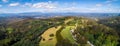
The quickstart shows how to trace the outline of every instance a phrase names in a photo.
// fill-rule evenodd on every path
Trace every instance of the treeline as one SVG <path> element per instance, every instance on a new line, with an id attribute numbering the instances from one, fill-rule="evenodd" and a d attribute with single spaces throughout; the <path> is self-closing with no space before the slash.
<path id="1" fill-rule="evenodd" d="M 2 25 L 0 27 L 0 45 L 3 46 L 39 46 L 39 43 L 41 39 L 40 35 L 46 30 L 51 27 L 54 27 L 63 23 L 65 22 L 63 21 L 67 18 L 56 18 L 58 19 L 54 18 L 51 18 L 47 19 L 28 19 L 14 23 L 8 25 L 7 23 L 6 26 Z"/>
<path id="2" fill-rule="evenodd" d="M 77 17 L 58 17 L 56 18 L 40 19 L 26 19 L 22 21 L 17 22 L 9 24 L 1 24 L 0 27 L 0 46 L 39 46 L 39 43 L 41 39 L 40 35 L 46 30 L 49 28 L 53 27 L 57 27 L 58 25 L 62 25 L 62 28 L 58 31 L 56 32 L 57 34 L 56 33 L 57 37 L 56 35 L 57 42 L 56 46 L 76 46 L 80 45 L 82 46 L 86 46 L 88 45 L 87 41 L 91 41 L 89 42 L 91 43 L 95 46 L 119 46 L 120 42 L 118 41 L 120 40 L 119 36 L 120 26 L 118 25 L 120 25 L 119 21 L 120 23 L 120 18 L 114 18 L 116 19 L 111 18 L 107 20 L 105 19 L 106 20 L 102 20 L 98 21 L 98 23 L 95 21 L 87 18 Z M 74 32 L 74 33 L 76 37 L 76 44 L 69 43 L 71 42 L 67 39 L 63 39 L 63 38 L 60 33 L 67 25 L 71 26 L 75 26 L 76 28 Z M 70 19 L 68 18 L 73 18 L 75 19 L 71 21 L 66 24 L 63 24 L 65 20 Z"/>
<path id="3" fill-rule="evenodd" d="M 101 24 L 100 24 L 95 21 L 91 19 L 85 18 L 74 18 L 74 20 L 68 23 L 67 24 L 67 25 L 71 25 L 72 26 L 76 24 L 76 28 L 77 27 L 74 32 L 73 34 L 74 34 L 76 40 L 74 40 L 78 43 L 77 44 L 73 44 L 68 41 L 70 40 L 64 39 L 63 39 L 60 33 L 62 29 L 61 30 L 57 32 L 58 43 L 55 45 L 60 46 L 80 46 L 78 45 L 83 46 L 89 46 L 88 41 L 95 46 L 119 46 L 119 36 L 117 32 L 115 32 L 117 31 L 112 28 L 108 26 Z"/>
<path id="4" fill-rule="evenodd" d="M 99 23 L 107 26 L 112 28 L 113 29 L 118 33 L 118 34 L 120 38 L 120 16 L 116 16 L 114 17 L 103 19 L 102 19 L 99 21 L 97 22 Z M 120 46 L 120 39 L 118 40 L 119 42 L 118 46 Z"/>
<path id="5" fill-rule="evenodd" d="M 85 43 L 88 43 L 86 41 L 90 41 L 93 45 L 95 45 L 95 46 L 117 46 L 119 43 L 118 41 L 119 39 L 117 32 L 113 29 L 107 26 L 97 23 L 95 21 L 89 19 L 89 21 L 86 21 L 85 19 L 83 23 L 81 20 L 79 21 L 80 23 L 77 24 L 81 24 L 77 26 L 76 32 L 79 32 L 80 36 L 82 37 L 80 38 L 81 40 L 78 39 L 79 43 L 84 43 L 85 44 Z M 81 38 L 83 38 L 82 40 Z"/>

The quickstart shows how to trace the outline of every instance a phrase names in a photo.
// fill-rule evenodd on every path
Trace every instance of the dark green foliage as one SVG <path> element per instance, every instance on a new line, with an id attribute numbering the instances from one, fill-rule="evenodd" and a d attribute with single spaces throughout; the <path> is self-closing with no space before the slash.
<path id="1" fill-rule="evenodd" d="M 89 21 L 79 24 L 81 25 L 78 24 L 76 31 L 76 33 L 79 32 L 79 36 L 78 34 L 79 37 L 84 37 L 84 39 L 78 38 L 77 42 L 78 40 L 79 42 L 77 43 L 84 44 L 84 41 L 88 41 L 88 40 L 93 44 L 96 46 L 105 46 L 103 45 L 108 46 L 117 46 L 119 37 L 118 36 L 117 32 L 114 30 L 108 27 L 101 24 L 97 24 L 96 22 L 92 22 L 90 19 Z M 81 22 L 80 20 L 79 22 Z M 80 39 L 82 40 L 79 40 Z"/>
<path id="2" fill-rule="evenodd" d="M 0 46 L 39 46 L 39 43 L 41 39 L 40 35 L 44 33 L 43 32 L 49 28 L 54 27 L 58 28 L 57 27 L 58 25 L 62 25 L 62 28 L 58 31 L 56 33 L 57 42 L 56 46 L 78 46 L 78 44 L 82 46 L 86 46 L 88 40 L 89 41 L 94 45 L 97 46 L 117 46 L 117 45 L 119 46 L 120 42 L 118 34 L 120 30 L 120 20 L 119 18 L 115 18 L 115 19 L 114 23 L 112 22 L 113 23 L 109 23 L 114 20 L 114 19 L 104 20 L 104 21 L 102 20 L 98 22 L 100 23 L 98 23 L 95 21 L 90 19 L 79 17 L 81 18 L 77 17 L 59 17 L 57 18 L 40 19 L 26 19 L 22 21 L 17 22 L 9 24 L 0 24 Z M 69 25 L 71 26 L 75 26 L 76 23 L 77 25 L 74 34 L 76 34 L 76 44 L 70 43 L 71 42 L 67 39 L 65 39 L 61 36 L 60 32 L 65 28 L 65 26 Z M 66 20 L 70 18 L 74 18 L 74 20 L 67 23 L 68 24 L 63 24 L 65 20 Z M 54 35 L 55 34 L 50 34 L 50 37 L 53 37 Z M 117 29 L 117 33 L 116 31 Z M 103 23 L 104 22 L 106 23 Z"/>
<path id="3" fill-rule="evenodd" d="M 64 39 L 61 35 L 60 33 L 64 27 L 62 27 L 59 31 L 55 32 L 58 34 L 56 34 L 57 38 L 56 36 L 57 40 L 57 42 L 56 46 L 78 46 L 75 44 L 70 43 L 68 39 Z"/>
<path id="4" fill-rule="evenodd" d="M 54 37 L 54 34 L 51 34 L 48 36 L 53 37 Z"/>
<path id="5" fill-rule="evenodd" d="M 105 19 L 101 19 L 98 23 L 108 26 L 114 29 L 114 31 L 115 29 L 118 34 L 120 38 L 120 16 L 116 16 L 116 17 L 107 18 Z M 120 46 L 120 39 L 118 40 L 119 42 L 118 46 Z M 109 37 L 111 37 L 110 35 Z M 116 44 L 115 42 L 114 44 Z M 108 40 L 107 39 L 107 41 L 108 41 Z M 113 42 L 114 42 L 114 41 L 113 40 Z"/>
<path id="6" fill-rule="evenodd" d="M 58 24 L 62 24 L 62 21 L 63 23 L 65 19 L 63 18 L 51 18 L 47 19 L 26 19 L 22 21 L 14 23 L 7 25 L 5 26 L 7 27 L 3 27 L 3 26 L 4 25 L 0 26 L 0 45 L 3 46 L 38 46 L 41 39 L 40 35 L 46 30 L 51 27 L 54 27 L 60 25 Z"/>

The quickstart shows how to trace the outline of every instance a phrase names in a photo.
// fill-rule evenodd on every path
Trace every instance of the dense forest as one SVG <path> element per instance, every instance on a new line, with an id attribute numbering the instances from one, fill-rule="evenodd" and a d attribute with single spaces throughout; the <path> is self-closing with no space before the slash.
<path id="1" fill-rule="evenodd" d="M 120 32 L 119 26 L 120 28 L 120 17 L 115 17 L 111 18 L 101 19 L 97 21 L 89 18 L 79 17 L 68 16 L 66 17 L 56 17 L 52 18 L 40 19 L 30 18 L 19 21 L 16 20 L 14 23 L 9 22 L 1 23 L 0 24 L 0 46 L 49 46 L 47 45 L 56 46 L 93 46 L 91 45 L 98 46 L 119 46 L 120 44 L 120 40 L 119 36 Z M 46 34 L 49 36 L 45 36 L 44 38 L 44 34 L 45 34 L 47 33 L 46 32 L 51 34 Z M 1 22 L 4 20 L 0 20 L 0 22 Z M 52 31 L 49 30 L 54 30 Z"/>

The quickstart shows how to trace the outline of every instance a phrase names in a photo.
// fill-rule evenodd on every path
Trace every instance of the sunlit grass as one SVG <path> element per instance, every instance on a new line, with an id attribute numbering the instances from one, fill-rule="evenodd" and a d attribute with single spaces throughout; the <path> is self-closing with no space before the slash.
<path id="1" fill-rule="evenodd" d="M 70 29 L 74 27 L 75 26 L 67 26 L 62 30 L 61 35 L 62 35 L 64 39 L 68 39 L 71 43 L 75 43 L 75 40 L 74 40 L 70 31 Z"/>

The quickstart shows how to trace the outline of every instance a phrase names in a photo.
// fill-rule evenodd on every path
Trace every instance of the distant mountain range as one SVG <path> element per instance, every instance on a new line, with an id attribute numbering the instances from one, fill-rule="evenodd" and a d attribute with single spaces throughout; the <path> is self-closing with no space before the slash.
<path id="1" fill-rule="evenodd" d="M 46 18 L 50 17 L 63 16 L 81 16 L 85 17 L 98 18 L 104 18 L 114 16 L 120 16 L 120 13 L 70 13 L 72 12 L 64 13 L 48 13 L 34 12 L 30 12 L 26 13 L 4 13 L 0 14 L 0 17 L 16 17 L 21 18 L 22 16 L 22 18 L 26 17 L 30 17 L 41 18 L 45 18 L 48 17 Z"/>

